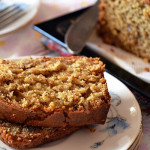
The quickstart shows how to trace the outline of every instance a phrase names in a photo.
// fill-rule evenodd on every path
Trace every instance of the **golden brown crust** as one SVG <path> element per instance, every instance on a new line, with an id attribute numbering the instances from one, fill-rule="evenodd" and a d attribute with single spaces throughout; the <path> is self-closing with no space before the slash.
<path id="1" fill-rule="evenodd" d="M 79 129 L 78 127 L 72 127 L 66 126 L 64 129 L 63 127 L 59 128 L 51 128 L 53 129 L 45 128 L 31 127 L 27 126 L 19 125 L 12 123 L 5 122 L 1 122 L 0 125 L 0 140 L 11 147 L 15 148 L 16 149 L 23 149 L 35 147 L 39 146 L 39 145 L 54 141 L 64 137 L 67 135 L 68 135 Z"/>
<path id="2" fill-rule="evenodd" d="M 90 67 L 96 66 L 96 68 L 92 68 L 93 72 L 98 75 L 96 77 L 100 75 L 98 79 L 99 86 L 95 87 L 94 84 L 97 82 L 90 81 L 92 85 L 86 93 L 83 93 L 83 98 L 88 98 L 89 102 L 93 99 L 94 95 L 90 97 L 88 97 L 91 91 L 91 90 L 96 91 L 96 93 L 92 92 L 97 96 L 96 102 L 92 105 L 77 104 L 78 100 L 78 99 L 73 100 L 73 102 L 69 104 L 71 105 L 65 107 L 65 109 L 59 108 L 55 108 L 52 110 L 42 105 L 42 108 L 38 107 L 33 109 L 32 107 L 23 107 L 17 102 L 21 100 L 19 99 L 16 100 L 15 103 L 11 102 L 11 99 L 7 100 L 3 99 L 0 98 L 0 119 L 7 120 L 12 122 L 21 123 L 34 126 L 53 127 L 63 127 L 67 125 L 76 126 L 82 126 L 92 124 L 104 124 L 110 105 L 109 100 L 110 102 L 110 95 L 109 95 L 106 82 L 103 76 L 104 68 L 104 66 L 102 62 L 100 62 L 98 58 L 73 57 L 68 57 L 66 58 L 64 57 L 48 58 L 45 57 L 41 60 L 45 62 L 48 60 L 72 60 L 74 61 L 80 59 L 87 59 L 86 61 L 90 62 L 95 63 L 93 66 L 93 63 Z M 103 91 L 99 91 L 101 90 L 101 86 L 103 87 Z M 15 78 L 17 78 L 18 74 L 16 75 L 15 73 Z M 2 63 L 10 63 L 8 62 L 3 62 L 2 60 Z M 91 80 L 94 75 L 92 73 Z M 8 84 L 7 82 L 8 85 L 14 81 L 12 81 Z M 18 68 L 17 71 L 21 71 Z M 63 101 L 61 99 L 57 101 Z M 0 94 L 3 96 L 3 93 Z M 3 92 L 7 92 L 9 91 L 5 91 Z M 45 108 L 47 109 L 43 109 L 43 107 Z M 85 66 L 88 67 L 90 66 Z M 2 80 L 3 82 L 3 77 Z M 33 103 L 32 106 L 34 105 Z"/>
<path id="3" fill-rule="evenodd" d="M 109 110 L 110 104 L 104 104 L 96 108 L 92 109 L 89 111 L 83 111 L 85 110 L 77 111 L 72 111 L 64 112 L 63 110 L 59 110 L 54 112 L 50 114 L 46 114 L 41 112 L 35 111 L 31 111 L 27 109 L 22 109 L 21 107 L 19 108 L 15 106 L 12 106 L 6 103 L 0 101 L 0 117 L 1 119 L 11 121 L 11 122 L 22 123 L 29 125 L 35 126 L 52 127 L 59 127 L 68 125 L 73 126 L 80 126 L 94 124 L 104 124 Z"/>

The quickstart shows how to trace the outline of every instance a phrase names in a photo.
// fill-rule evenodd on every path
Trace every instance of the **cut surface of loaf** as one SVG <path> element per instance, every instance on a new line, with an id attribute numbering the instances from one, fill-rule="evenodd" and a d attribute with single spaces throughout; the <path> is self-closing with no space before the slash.
<path id="1" fill-rule="evenodd" d="M 25 123 L 29 125 L 35 126 L 54 127 L 59 127 L 67 125 L 76 126 L 81 126 L 85 125 L 92 124 L 104 123 L 110 106 L 110 96 L 108 92 L 106 81 L 103 74 L 104 70 L 105 70 L 104 65 L 98 58 L 74 57 L 41 57 L 39 58 L 29 58 L 18 60 L 0 60 L 0 119 L 4 119 L 10 121 L 20 123 Z"/>
<path id="2" fill-rule="evenodd" d="M 0 120 L 0 140 L 2 141 L 9 146 L 14 148 L 17 149 L 23 149 L 35 147 L 39 146 L 39 145 L 54 141 L 64 137 L 67 135 L 68 135 L 79 129 L 79 127 L 69 127 L 69 126 L 57 128 L 53 128 L 35 127 L 29 126 L 12 123 Z"/>
<path id="3" fill-rule="evenodd" d="M 134 54 L 143 58 L 145 58 L 150 61 L 150 28 L 149 24 L 150 20 L 150 1 L 148 0 L 101 0 L 100 9 L 100 16 L 99 20 L 100 24 L 100 31 L 102 38 L 103 36 L 104 41 L 110 44 L 113 44 L 122 48 Z"/>

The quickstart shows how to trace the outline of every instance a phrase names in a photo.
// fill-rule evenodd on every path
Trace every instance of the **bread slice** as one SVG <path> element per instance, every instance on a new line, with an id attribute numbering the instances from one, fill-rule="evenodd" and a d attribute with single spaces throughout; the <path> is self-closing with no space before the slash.
<path id="1" fill-rule="evenodd" d="M 110 96 L 108 92 L 106 81 L 103 74 L 105 67 L 101 61 L 99 61 L 99 58 L 75 57 L 42 57 L 40 58 L 30 58 L 19 60 L 1 60 L 0 63 L 0 119 L 7 120 L 12 122 L 21 123 L 34 126 L 53 127 L 60 127 L 68 125 L 73 126 L 82 126 L 92 124 L 104 124 L 110 105 Z"/>
<path id="2" fill-rule="evenodd" d="M 134 54 L 143 58 L 147 58 L 144 60 L 149 60 L 150 62 L 150 28 L 149 24 L 150 20 L 150 1 L 148 0 L 101 0 L 100 3 L 100 16 L 99 20 L 100 24 L 100 30 L 101 36 L 104 40 L 106 42 L 120 47 Z"/>
<path id="3" fill-rule="evenodd" d="M 57 128 L 50 128 L 38 127 L 34 127 L 23 125 L 21 125 L 0 120 L 0 140 L 2 141 L 9 146 L 14 148 L 17 149 L 24 149 L 29 148 L 36 147 L 40 145 L 45 143 L 54 141 L 64 137 L 65 136 L 70 134 L 79 129 L 79 127 L 69 127 L 69 126 Z"/>

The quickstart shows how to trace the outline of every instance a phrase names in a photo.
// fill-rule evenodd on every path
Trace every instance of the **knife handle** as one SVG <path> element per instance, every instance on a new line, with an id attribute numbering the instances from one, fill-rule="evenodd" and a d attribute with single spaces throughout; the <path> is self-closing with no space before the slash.
<path id="1" fill-rule="evenodd" d="M 52 40 L 45 37 L 42 37 L 41 41 L 44 45 L 45 46 L 51 51 L 54 51 L 58 53 L 59 55 L 67 57 L 72 56 L 74 56 L 72 54 L 68 53 L 69 52 L 65 49 L 67 48 L 65 48 Z"/>

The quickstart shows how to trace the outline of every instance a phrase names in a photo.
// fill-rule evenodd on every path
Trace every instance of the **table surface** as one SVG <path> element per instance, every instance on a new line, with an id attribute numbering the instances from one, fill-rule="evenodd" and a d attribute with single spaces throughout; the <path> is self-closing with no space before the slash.
<path id="1" fill-rule="evenodd" d="M 74 1 L 70 0 L 54 0 L 56 1 L 50 0 L 41 0 L 41 5 L 39 9 L 39 11 L 37 15 L 31 22 L 14 33 L 2 38 L 0 38 L 0 57 L 3 58 L 13 57 L 20 56 L 36 55 L 40 55 L 45 51 L 45 47 L 42 45 L 40 41 L 42 36 L 41 34 L 32 29 L 32 25 L 61 15 L 64 14 L 68 13 L 87 6 L 95 2 L 95 0 L 78 0 Z M 147 98 L 142 97 L 133 91 L 140 105 L 142 111 L 143 123 L 143 132 L 144 134 L 140 150 L 149 150 L 150 148 L 150 115 L 150 100 L 146 99 Z"/>

